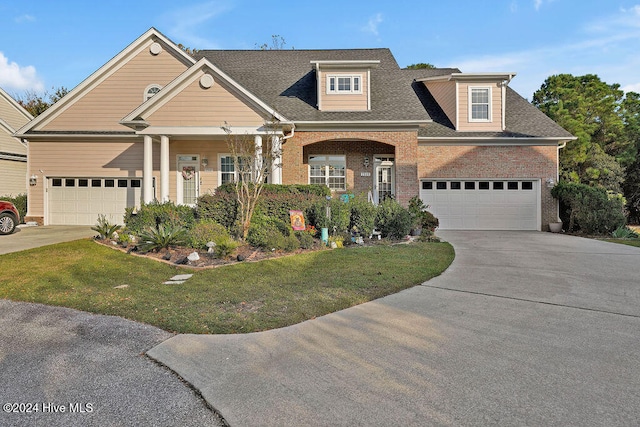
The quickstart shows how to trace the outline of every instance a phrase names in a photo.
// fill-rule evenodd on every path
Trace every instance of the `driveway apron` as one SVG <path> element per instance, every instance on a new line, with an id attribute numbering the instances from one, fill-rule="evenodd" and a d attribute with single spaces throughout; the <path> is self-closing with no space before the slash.
<path id="1" fill-rule="evenodd" d="M 447 232 L 438 233 L 456 248 L 456 260 L 443 275 L 406 291 L 283 329 L 243 335 L 178 335 L 149 350 L 148 355 L 166 365 L 194 386 L 231 425 L 271 426 L 506 425 L 533 425 L 594 426 L 637 425 L 640 417 L 640 249 L 570 236 L 536 232 Z"/>

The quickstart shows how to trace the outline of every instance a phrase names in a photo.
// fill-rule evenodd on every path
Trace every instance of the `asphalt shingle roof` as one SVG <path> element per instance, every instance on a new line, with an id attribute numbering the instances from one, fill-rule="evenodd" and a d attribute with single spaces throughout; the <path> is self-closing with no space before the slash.
<path id="1" fill-rule="evenodd" d="M 196 58 L 204 57 L 253 94 L 290 120 L 303 121 L 434 121 L 419 130 L 420 137 L 549 137 L 568 138 L 572 136 L 510 88 L 507 88 L 506 121 L 507 132 L 457 132 L 423 83 L 415 79 L 461 72 L 457 69 L 449 68 L 410 70 L 400 68 L 388 48 L 372 49 L 320 50 L 202 50 L 197 53 Z M 321 111 L 317 110 L 316 72 L 311 60 L 380 60 L 379 66 L 371 69 L 371 110 L 347 112 Z"/>

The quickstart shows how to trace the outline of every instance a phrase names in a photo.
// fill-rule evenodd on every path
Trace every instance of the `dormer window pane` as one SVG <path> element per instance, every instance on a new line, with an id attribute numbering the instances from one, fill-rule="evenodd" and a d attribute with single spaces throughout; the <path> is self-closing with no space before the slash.
<path id="1" fill-rule="evenodd" d="M 338 91 L 341 92 L 347 91 L 351 91 L 351 78 L 347 77 L 339 77 L 338 80 Z"/>
<path id="2" fill-rule="evenodd" d="M 354 92 L 359 92 L 360 90 L 360 79 L 358 76 L 354 76 L 353 79 L 353 88 Z"/>
<path id="3" fill-rule="evenodd" d="M 471 115 L 470 119 L 473 121 L 490 121 L 490 88 L 470 88 L 470 111 Z"/>

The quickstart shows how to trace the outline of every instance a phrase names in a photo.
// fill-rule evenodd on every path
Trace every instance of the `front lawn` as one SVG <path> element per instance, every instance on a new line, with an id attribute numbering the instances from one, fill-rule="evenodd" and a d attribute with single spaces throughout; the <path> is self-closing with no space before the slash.
<path id="1" fill-rule="evenodd" d="M 440 274 L 449 266 L 454 257 L 453 247 L 446 243 L 418 243 L 390 246 L 385 245 L 321 251 L 252 263 L 241 263 L 220 268 L 194 271 L 123 253 L 86 240 L 79 240 L 0 256 L 0 298 L 68 307 L 95 313 L 114 315 L 150 324 L 169 331 L 181 333 L 242 333 L 266 330 L 294 324 L 384 296 L 414 286 Z M 181 285 L 162 285 L 173 275 L 193 273 L 193 277 Z"/>

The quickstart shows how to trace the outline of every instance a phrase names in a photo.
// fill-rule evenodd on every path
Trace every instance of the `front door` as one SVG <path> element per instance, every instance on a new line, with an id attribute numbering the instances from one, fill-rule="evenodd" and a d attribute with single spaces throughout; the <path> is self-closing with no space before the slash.
<path id="1" fill-rule="evenodd" d="M 199 195 L 199 156 L 195 155 L 179 155 L 177 159 L 177 204 L 183 204 L 193 206 L 195 206 Z"/>
<path id="2" fill-rule="evenodd" d="M 374 193 L 375 202 L 378 203 L 389 197 L 395 197 L 395 176 L 394 157 L 385 157 L 375 156 L 374 166 L 375 174 L 374 178 L 375 194 Z"/>

